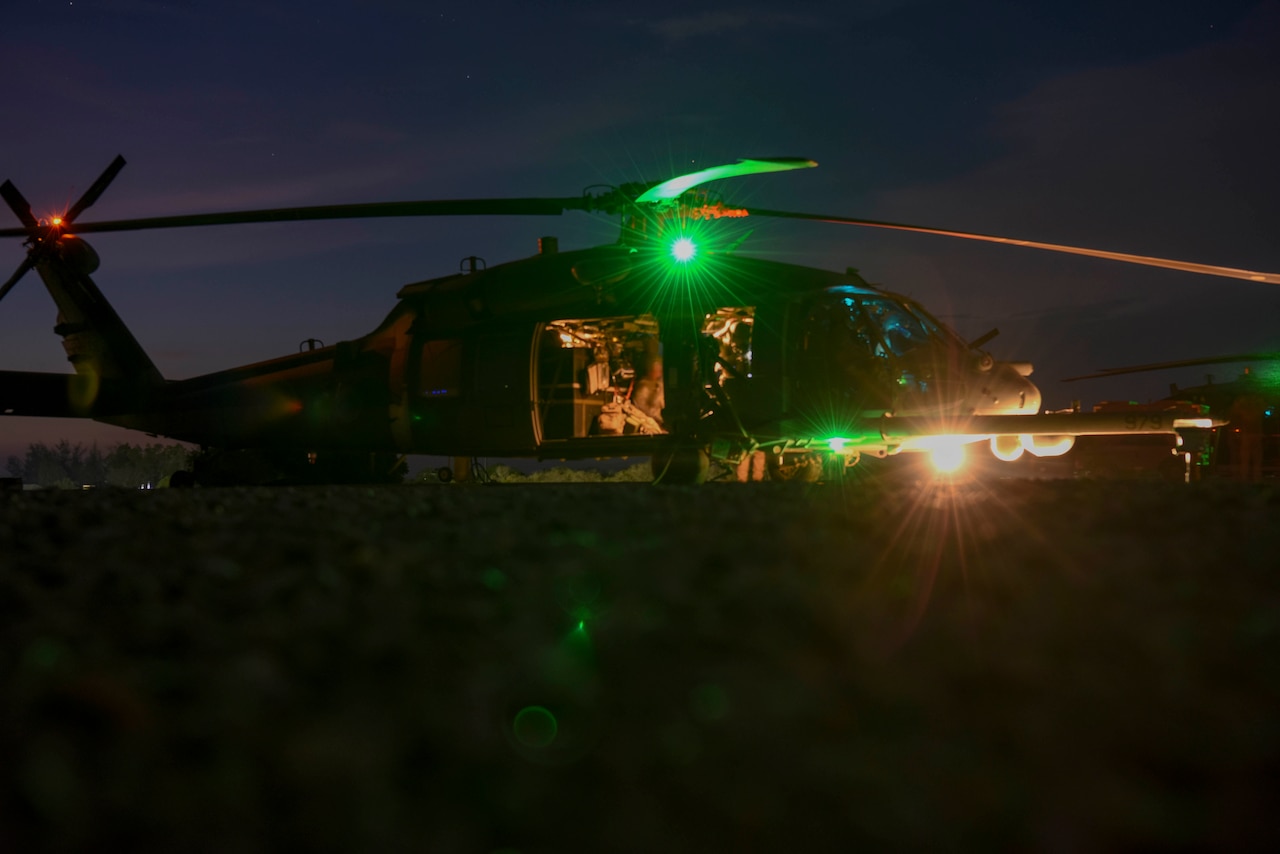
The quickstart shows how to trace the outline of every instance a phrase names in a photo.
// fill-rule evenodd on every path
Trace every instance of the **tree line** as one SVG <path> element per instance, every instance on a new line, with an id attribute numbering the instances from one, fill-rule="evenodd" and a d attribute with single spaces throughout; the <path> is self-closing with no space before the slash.
<path id="1" fill-rule="evenodd" d="M 23 458 L 13 454 L 8 458 L 7 469 L 10 476 L 20 478 L 26 483 L 44 487 L 79 488 L 85 485 L 136 488 L 146 485 L 155 485 L 176 471 L 190 468 L 190 449 L 180 445 L 156 443 L 145 445 L 117 444 L 104 451 L 95 443 L 86 448 L 83 444 L 62 440 L 52 445 L 39 442 L 29 445 Z"/>

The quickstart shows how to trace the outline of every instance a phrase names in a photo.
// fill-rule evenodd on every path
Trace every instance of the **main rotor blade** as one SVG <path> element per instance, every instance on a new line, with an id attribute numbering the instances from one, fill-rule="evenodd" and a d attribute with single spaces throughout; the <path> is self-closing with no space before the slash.
<path id="1" fill-rule="evenodd" d="M 759 159 L 743 159 L 733 164 L 726 164 L 712 167 L 692 173 L 671 178 L 652 187 L 636 198 L 637 203 L 655 202 L 674 199 L 689 189 L 710 181 L 750 174 L 758 174 L 814 167 L 818 165 L 815 161 L 805 158 L 763 158 Z"/>
<path id="2" fill-rule="evenodd" d="M 6 232 L 13 231 L 17 233 L 4 236 L 27 236 L 29 229 L 38 227 L 38 221 L 32 213 L 30 206 L 25 198 L 11 181 L 7 180 L 0 186 L 0 194 L 26 228 L 21 230 L 7 229 Z"/>
<path id="3" fill-rule="evenodd" d="M 17 269 L 13 275 L 0 287 L 0 300 L 2 300 L 24 275 L 27 272 L 34 267 L 35 263 L 29 256 Z"/>
<path id="4" fill-rule="evenodd" d="M 1105 368 L 1090 374 L 1066 378 L 1061 382 L 1070 382 L 1090 379 L 1111 377 L 1135 373 L 1196 366 L 1245 362 L 1260 362 L 1280 360 L 1280 352 L 1253 353 L 1170 361 L 1159 363 L 1111 368 Z"/>
<path id="5" fill-rule="evenodd" d="M 97 200 L 127 163 L 122 155 L 118 155 L 107 168 L 74 205 L 64 214 L 63 219 L 66 223 L 73 222 L 78 215 L 97 201 Z"/>
<path id="6" fill-rule="evenodd" d="M 428 216 L 507 215 L 559 215 L 568 210 L 591 210 L 593 200 L 587 197 L 557 198 L 434 200 L 336 205 L 171 216 L 77 224 L 73 230 L 77 233 L 86 233 L 235 224 L 340 219 Z M 0 237 L 11 236 L 0 230 Z"/>
<path id="7" fill-rule="evenodd" d="M 947 236 L 1106 259 L 1141 265 L 1276 284 L 1280 284 L 1280 273 L 1269 273 L 1155 257 L 1032 241 L 975 233 L 846 217 L 757 209 L 749 209 L 750 215 L 826 222 Z"/>

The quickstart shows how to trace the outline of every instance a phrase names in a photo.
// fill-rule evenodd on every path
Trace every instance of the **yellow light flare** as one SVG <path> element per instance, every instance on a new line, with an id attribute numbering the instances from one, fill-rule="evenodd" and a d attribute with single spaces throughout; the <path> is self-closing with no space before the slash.
<path id="1" fill-rule="evenodd" d="M 905 437 L 901 442 L 900 447 L 902 451 L 932 451 L 938 449 L 986 441 L 992 438 L 987 434 L 940 434 L 935 434 Z"/>
<path id="2" fill-rule="evenodd" d="M 965 450 L 963 444 L 956 443 L 954 444 L 939 444 L 930 451 L 930 460 L 936 472 L 943 474 L 950 474 L 959 470 L 965 461 Z"/>

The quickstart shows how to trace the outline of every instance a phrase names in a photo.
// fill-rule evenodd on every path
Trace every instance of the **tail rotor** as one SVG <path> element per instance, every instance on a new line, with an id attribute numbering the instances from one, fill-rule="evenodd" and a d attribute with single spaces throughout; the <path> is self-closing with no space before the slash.
<path id="1" fill-rule="evenodd" d="M 126 164 L 125 158 L 118 155 L 107 168 L 79 199 L 62 216 L 43 222 L 36 218 L 29 203 L 12 182 L 7 179 L 0 187 L 0 195 L 21 222 L 23 227 L 19 234 L 26 233 L 28 250 L 27 257 L 0 288 L 1 301 L 25 274 L 56 249 L 63 234 L 81 213 L 95 203 Z"/>

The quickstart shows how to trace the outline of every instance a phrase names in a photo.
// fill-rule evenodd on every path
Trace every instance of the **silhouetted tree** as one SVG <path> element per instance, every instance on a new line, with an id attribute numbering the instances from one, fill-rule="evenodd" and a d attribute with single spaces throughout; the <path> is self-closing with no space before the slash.
<path id="1" fill-rule="evenodd" d="M 106 457 L 106 483 L 119 486 L 136 487 L 146 484 L 154 484 L 178 470 L 187 468 L 190 452 L 184 446 L 155 443 L 139 447 L 123 443 L 114 447 Z"/>
<path id="2" fill-rule="evenodd" d="M 45 486 L 72 488 L 86 484 L 101 485 L 107 484 L 135 488 L 148 483 L 155 484 L 164 477 L 188 466 L 189 450 L 183 446 L 157 443 L 144 446 L 135 446 L 125 443 L 115 445 L 104 455 L 95 443 L 87 448 L 82 444 L 61 440 L 52 446 L 39 442 L 29 445 L 24 458 L 10 456 L 7 469 L 14 477 L 22 477 L 25 482 Z"/>

